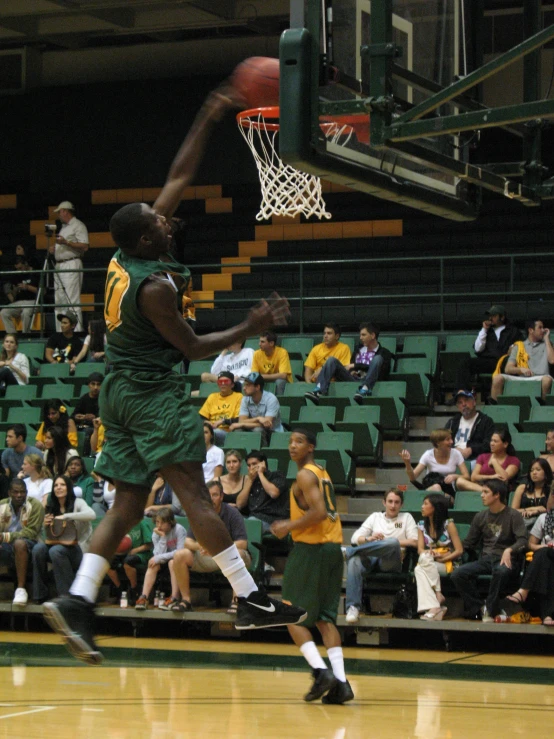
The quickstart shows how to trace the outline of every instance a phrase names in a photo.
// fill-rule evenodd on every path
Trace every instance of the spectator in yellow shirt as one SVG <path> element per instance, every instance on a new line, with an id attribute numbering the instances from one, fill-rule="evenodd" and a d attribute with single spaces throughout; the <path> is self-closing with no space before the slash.
<path id="1" fill-rule="evenodd" d="M 323 366 L 329 357 L 334 357 L 345 366 L 350 363 L 351 352 L 349 346 L 340 342 L 341 330 L 339 325 L 332 323 L 328 323 L 324 325 L 323 342 L 314 346 L 304 364 L 305 368 L 304 376 L 306 382 L 316 383 L 320 372 Z"/>
<path id="2" fill-rule="evenodd" d="M 275 395 L 282 395 L 287 382 L 293 382 L 292 372 L 291 368 L 289 355 L 286 349 L 276 346 L 277 340 L 277 336 L 274 332 L 268 331 L 260 335 L 259 344 L 259 349 L 255 351 L 252 366 L 252 372 L 256 372 L 262 375 L 264 381 L 275 381 Z"/>
<path id="3" fill-rule="evenodd" d="M 238 422 L 239 418 L 240 407 L 242 399 L 242 393 L 234 392 L 234 386 L 235 380 L 232 372 L 223 371 L 219 373 L 217 381 L 219 392 L 211 393 L 207 398 L 204 404 L 199 411 L 200 416 L 204 418 L 211 426 L 214 430 L 216 443 L 217 446 L 222 446 L 231 423 Z"/>

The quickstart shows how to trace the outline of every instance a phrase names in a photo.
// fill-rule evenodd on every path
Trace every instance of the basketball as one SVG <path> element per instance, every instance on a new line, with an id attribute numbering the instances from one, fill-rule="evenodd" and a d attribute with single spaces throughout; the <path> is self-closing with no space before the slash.
<path id="1" fill-rule="evenodd" d="M 245 100 L 247 108 L 254 108 L 275 106 L 279 104 L 279 59 L 264 57 L 250 57 L 241 62 L 234 70 L 231 77 L 231 83 Z"/>
<path id="2" fill-rule="evenodd" d="M 116 551 L 116 554 L 126 554 L 132 547 L 132 540 L 130 536 L 126 534 L 121 541 Z"/>

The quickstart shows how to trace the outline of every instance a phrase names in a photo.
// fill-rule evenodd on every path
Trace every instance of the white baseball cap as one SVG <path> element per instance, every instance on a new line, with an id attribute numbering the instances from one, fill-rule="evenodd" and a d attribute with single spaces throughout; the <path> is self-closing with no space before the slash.
<path id="1" fill-rule="evenodd" d="M 75 206 L 69 201 L 63 201 L 55 208 L 54 212 L 58 212 L 62 209 L 63 209 L 74 211 L 75 210 Z"/>

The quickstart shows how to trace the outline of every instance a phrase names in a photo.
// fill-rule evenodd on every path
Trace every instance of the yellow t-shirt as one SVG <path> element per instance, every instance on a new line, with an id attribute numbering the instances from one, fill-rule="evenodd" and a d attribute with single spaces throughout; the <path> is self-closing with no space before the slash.
<path id="1" fill-rule="evenodd" d="M 35 441 L 44 443 L 45 435 L 46 431 L 44 426 L 44 422 L 42 422 L 36 435 Z M 71 432 L 69 430 L 67 435 L 69 442 L 72 447 L 77 448 L 78 444 L 78 437 L 76 432 Z"/>
<path id="2" fill-rule="evenodd" d="M 334 489 L 330 478 L 326 470 L 315 464 L 305 464 L 303 468 L 314 473 L 318 479 L 319 488 L 322 493 L 328 514 L 325 520 L 317 524 L 301 530 L 297 529 L 291 531 L 292 539 L 296 541 L 311 544 L 333 543 L 342 544 L 342 528 L 339 516 L 336 510 L 336 503 Z M 290 502 L 291 520 L 296 520 L 303 516 L 305 512 L 297 503 L 294 493 L 296 482 L 290 488 Z"/>
<path id="3" fill-rule="evenodd" d="M 321 367 L 329 357 L 334 357 L 345 366 L 350 363 L 351 355 L 351 351 L 348 345 L 340 342 L 330 349 L 323 343 L 316 345 L 309 354 L 303 365 L 315 371 Z"/>
<path id="4" fill-rule="evenodd" d="M 235 392 L 223 398 L 219 392 L 214 392 L 208 396 L 204 404 L 199 410 L 199 414 L 211 422 L 224 418 L 235 418 L 239 416 L 241 401 L 243 397 L 241 393 Z M 218 428 L 226 429 L 229 425 L 223 425 Z"/>
<path id="5" fill-rule="evenodd" d="M 287 382 L 293 382 L 292 373 L 289 355 L 286 349 L 276 346 L 272 355 L 269 357 L 260 349 L 254 352 L 252 367 L 252 372 L 257 372 L 261 374 L 268 374 L 287 373 Z"/>

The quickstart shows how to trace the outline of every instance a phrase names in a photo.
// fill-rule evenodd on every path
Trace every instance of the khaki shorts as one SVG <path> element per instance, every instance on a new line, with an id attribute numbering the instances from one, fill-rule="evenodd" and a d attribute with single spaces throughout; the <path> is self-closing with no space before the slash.
<path id="1" fill-rule="evenodd" d="M 185 393 L 186 377 L 172 372 L 166 374 L 126 371 L 116 371 L 107 375 L 102 385 L 100 396 L 100 415 L 106 431 L 105 441 L 95 470 L 105 478 L 150 487 L 155 479 L 156 472 L 167 465 L 185 462 L 203 463 L 205 459 L 205 446 L 201 419 L 196 408 L 190 406 L 188 402 L 189 396 Z"/>

